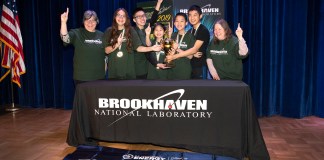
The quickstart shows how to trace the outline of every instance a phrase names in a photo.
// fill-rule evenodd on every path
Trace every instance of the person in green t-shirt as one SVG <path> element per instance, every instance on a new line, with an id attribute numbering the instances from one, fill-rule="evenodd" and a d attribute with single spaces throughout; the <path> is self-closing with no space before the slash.
<path id="1" fill-rule="evenodd" d="M 154 79 L 165 80 L 167 79 L 168 71 L 168 66 L 167 68 L 165 63 L 164 65 L 165 57 L 166 56 L 164 50 L 160 50 L 162 51 L 148 53 L 147 57 L 150 62 L 148 68 L 148 72 L 147 79 Z M 151 28 L 149 25 L 147 28 L 145 31 L 146 31 L 146 42 L 147 46 L 151 46 L 152 44 L 161 45 L 161 42 L 164 37 L 166 30 L 164 25 L 160 23 L 155 23 L 155 24 L 153 27 L 153 32 L 154 38 L 152 41 L 150 38 Z"/>
<path id="2" fill-rule="evenodd" d="M 160 51 L 162 46 L 156 45 L 150 47 L 146 47 L 142 46 L 142 44 L 133 27 L 131 28 L 130 19 L 126 10 L 122 8 L 118 8 L 114 13 L 113 19 L 112 26 L 107 29 L 104 34 L 104 41 L 105 51 L 108 56 L 108 79 L 135 79 L 136 77 L 135 67 L 134 60 L 134 51 L 143 52 Z"/>
<path id="3" fill-rule="evenodd" d="M 187 15 L 183 13 L 177 13 L 174 19 L 174 25 L 178 31 L 173 33 L 172 32 L 171 39 L 175 40 L 177 45 L 173 45 L 173 47 L 178 46 L 172 50 L 176 53 L 175 54 L 171 54 L 167 56 L 167 60 L 169 61 L 173 60 L 176 66 L 170 69 L 169 70 L 168 79 L 190 79 L 191 77 L 191 73 L 192 69 L 190 61 L 194 54 L 198 52 L 198 48 L 194 47 L 195 40 L 194 35 L 191 34 L 186 32 L 185 28 L 188 23 Z"/>
<path id="4" fill-rule="evenodd" d="M 248 56 L 248 48 L 245 41 L 243 37 L 243 31 L 238 23 L 238 26 L 236 32 L 237 37 L 233 36 L 230 28 L 227 23 L 224 19 L 220 19 L 215 23 L 214 28 L 214 37 L 212 41 L 211 41 L 207 50 L 207 64 L 209 71 L 211 75 L 214 80 L 227 80 L 225 79 L 234 80 L 242 80 L 243 74 L 242 60 Z"/>
<path id="5" fill-rule="evenodd" d="M 143 46 L 147 46 L 145 38 L 146 38 L 146 34 L 145 29 L 149 26 L 153 26 L 156 22 L 158 17 L 158 13 L 160 9 L 161 4 L 164 0 L 157 0 L 157 3 L 154 10 L 150 21 L 148 25 L 146 23 L 147 21 L 146 14 L 143 8 L 136 8 L 133 12 L 132 14 L 133 18 L 133 22 L 137 25 L 134 28 Z M 147 78 L 148 68 L 148 53 L 143 54 L 143 53 L 135 51 L 134 58 L 136 77 L 138 79 L 145 79 Z"/>
<path id="6" fill-rule="evenodd" d="M 104 34 L 100 31 L 96 30 L 96 27 L 99 22 L 96 12 L 92 11 L 93 10 L 88 10 L 84 12 L 83 21 L 84 28 L 73 29 L 68 32 L 67 28 L 67 24 L 69 9 L 67 8 L 66 12 L 61 14 L 61 23 L 60 34 L 61 38 L 65 45 L 71 44 L 74 46 L 73 69 L 73 77 L 75 85 L 88 81 L 104 79 L 105 77 L 105 65 L 104 61 L 105 57 L 105 52 L 102 40 Z"/>

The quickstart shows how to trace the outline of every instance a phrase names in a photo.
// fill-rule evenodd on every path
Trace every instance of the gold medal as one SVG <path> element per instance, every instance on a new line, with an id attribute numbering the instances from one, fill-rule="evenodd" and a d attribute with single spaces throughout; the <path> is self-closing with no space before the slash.
<path id="1" fill-rule="evenodd" d="M 117 57 L 119 57 L 119 58 L 123 56 L 123 52 L 122 51 L 118 51 L 120 52 L 117 52 Z"/>

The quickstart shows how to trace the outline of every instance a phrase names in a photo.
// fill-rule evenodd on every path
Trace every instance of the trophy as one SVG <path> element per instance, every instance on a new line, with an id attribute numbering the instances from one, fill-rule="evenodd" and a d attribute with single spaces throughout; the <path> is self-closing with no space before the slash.
<path id="1" fill-rule="evenodd" d="M 175 40 L 173 40 L 167 36 L 164 37 L 167 37 L 161 40 L 162 47 L 164 51 L 166 56 L 170 55 L 170 52 L 169 52 L 171 49 L 173 45 L 174 41 Z M 165 66 L 171 68 L 175 67 L 175 63 L 172 61 L 167 61 L 166 57 L 164 61 L 164 63 L 167 65 Z"/>

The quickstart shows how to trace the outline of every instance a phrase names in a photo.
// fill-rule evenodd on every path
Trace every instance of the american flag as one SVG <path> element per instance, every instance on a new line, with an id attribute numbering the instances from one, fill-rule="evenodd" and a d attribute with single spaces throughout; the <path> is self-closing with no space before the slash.
<path id="1" fill-rule="evenodd" d="M 0 25 L 0 40 L 2 56 L 2 61 L 1 66 L 8 69 L 7 73 L 3 75 L 0 79 L 0 81 L 5 78 L 5 76 L 9 74 L 11 69 L 11 74 L 12 82 L 16 83 L 21 88 L 20 80 L 20 76 L 26 72 L 25 63 L 24 65 L 23 43 L 20 28 L 20 26 L 16 4 L 16 0 L 4 0 L 2 8 L 2 13 Z"/>

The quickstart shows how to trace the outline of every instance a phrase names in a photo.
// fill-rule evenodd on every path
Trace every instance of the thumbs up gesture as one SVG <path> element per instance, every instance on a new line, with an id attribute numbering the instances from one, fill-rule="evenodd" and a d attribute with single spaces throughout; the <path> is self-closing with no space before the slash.
<path id="1" fill-rule="evenodd" d="M 236 34 L 238 38 L 238 39 L 242 39 L 243 37 L 243 31 L 240 26 L 240 23 L 238 23 L 238 26 L 236 30 Z"/>

